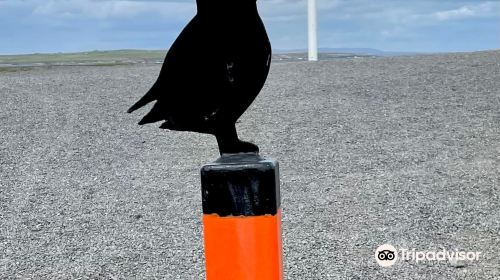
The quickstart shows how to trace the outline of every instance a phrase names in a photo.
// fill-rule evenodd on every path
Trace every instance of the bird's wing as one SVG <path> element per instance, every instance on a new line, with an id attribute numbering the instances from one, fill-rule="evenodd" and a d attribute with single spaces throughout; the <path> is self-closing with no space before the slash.
<path id="1" fill-rule="evenodd" d="M 189 68 L 192 68 L 193 62 L 197 60 L 196 56 L 197 52 L 193 48 L 199 48 L 198 39 L 198 35 L 200 27 L 199 20 L 195 16 L 183 30 L 174 42 L 167 53 L 161 70 L 158 79 L 148 92 L 127 111 L 130 113 L 144 106 L 153 101 L 163 99 L 168 96 L 168 91 L 175 95 L 176 89 L 180 87 L 186 79 L 186 73 Z"/>

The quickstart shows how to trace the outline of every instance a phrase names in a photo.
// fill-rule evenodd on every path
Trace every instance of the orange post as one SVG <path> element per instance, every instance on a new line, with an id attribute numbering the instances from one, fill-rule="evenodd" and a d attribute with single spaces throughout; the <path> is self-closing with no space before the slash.
<path id="1" fill-rule="evenodd" d="M 281 232 L 281 212 L 280 207 L 278 162 L 271 160 L 267 160 L 253 154 L 225 155 L 217 161 L 202 168 L 203 225 L 204 229 L 206 269 L 206 280 L 283 280 Z"/>

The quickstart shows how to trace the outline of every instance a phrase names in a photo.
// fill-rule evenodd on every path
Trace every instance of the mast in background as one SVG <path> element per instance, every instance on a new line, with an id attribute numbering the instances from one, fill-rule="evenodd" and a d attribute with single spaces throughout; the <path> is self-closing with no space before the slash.
<path id="1" fill-rule="evenodd" d="M 308 0 L 308 60 L 311 61 L 317 61 L 318 59 L 317 35 L 317 21 L 316 12 L 317 14 L 316 7 L 316 0 Z"/>

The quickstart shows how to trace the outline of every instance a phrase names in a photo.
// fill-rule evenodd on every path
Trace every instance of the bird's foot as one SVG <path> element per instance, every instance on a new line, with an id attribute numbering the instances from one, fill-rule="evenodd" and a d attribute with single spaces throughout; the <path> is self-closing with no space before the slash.
<path id="1" fill-rule="evenodd" d="M 233 144 L 220 147 L 220 155 L 227 154 L 250 153 L 254 153 L 258 154 L 259 150 L 258 146 L 252 143 L 243 141 L 238 141 Z"/>

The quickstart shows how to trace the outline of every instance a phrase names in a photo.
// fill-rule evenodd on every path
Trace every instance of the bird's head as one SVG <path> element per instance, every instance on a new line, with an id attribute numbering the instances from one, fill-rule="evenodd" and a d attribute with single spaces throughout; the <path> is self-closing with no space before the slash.
<path id="1" fill-rule="evenodd" d="M 196 0 L 197 4 L 198 13 L 208 13 L 220 15 L 226 15 L 230 16 L 232 14 L 238 14 L 253 11 L 256 7 L 256 0 Z"/>

